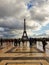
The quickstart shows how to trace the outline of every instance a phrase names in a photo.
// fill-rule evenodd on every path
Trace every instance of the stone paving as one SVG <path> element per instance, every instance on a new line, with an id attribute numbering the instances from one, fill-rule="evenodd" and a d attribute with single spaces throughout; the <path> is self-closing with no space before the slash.
<path id="1" fill-rule="evenodd" d="M 47 51 L 47 48 L 45 54 L 41 48 L 39 48 L 41 49 L 37 48 L 37 44 L 36 46 L 32 46 L 30 49 L 29 44 L 28 45 L 25 43 L 24 47 L 21 43 L 20 47 L 18 44 L 18 46 L 8 45 L 4 47 L 2 47 L 4 46 L 0 47 L 0 65 L 49 65 L 49 51 L 48 53 L 49 49 Z"/>

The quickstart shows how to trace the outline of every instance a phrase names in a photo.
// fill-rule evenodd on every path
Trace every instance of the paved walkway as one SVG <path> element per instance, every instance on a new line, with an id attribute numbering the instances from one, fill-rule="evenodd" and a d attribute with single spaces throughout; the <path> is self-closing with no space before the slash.
<path id="1" fill-rule="evenodd" d="M 24 45 L 13 47 L 15 46 L 9 45 L 5 47 L 1 47 L 0 50 L 0 65 L 49 65 L 49 50 L 46 50 L 45 54 L 41 48 L 37 48 L 37 46 L 32 46 L 30 49 L 29 44 L 24 43 L 26 44 L 23 46 Z M 48 51 L 48 52 L 47 53 L 47 51 Z"/>

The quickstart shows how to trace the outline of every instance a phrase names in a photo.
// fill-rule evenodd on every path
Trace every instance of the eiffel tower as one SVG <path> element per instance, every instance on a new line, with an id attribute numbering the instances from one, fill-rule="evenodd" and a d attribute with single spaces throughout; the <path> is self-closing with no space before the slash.
<path id="1" fill-rule="evenodd" d="M 26 20 L 24 18 L 24 29 L 22 38 L 23 40 L 27 40 L 28 38 L 26 30 L 26 21 L 25 23 Z"/>

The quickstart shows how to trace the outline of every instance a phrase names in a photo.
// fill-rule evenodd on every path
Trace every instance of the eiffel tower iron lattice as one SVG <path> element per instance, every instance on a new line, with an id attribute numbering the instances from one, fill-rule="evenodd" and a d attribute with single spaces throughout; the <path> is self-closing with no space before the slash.
<path id="1" fill-rule="evenodd" d="M 25 23 L 26 20 L 24 18 L 24 29 L 22 37 L 23 40 L 27 40 L 28 38 L 26 30 L 26 21 Z"/>

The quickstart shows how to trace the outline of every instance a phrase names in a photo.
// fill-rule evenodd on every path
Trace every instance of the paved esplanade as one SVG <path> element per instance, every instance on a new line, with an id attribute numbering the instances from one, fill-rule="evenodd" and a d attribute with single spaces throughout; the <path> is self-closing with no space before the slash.
<path id="1" fill-rule="evenodd" d="M 31 48 L 28 41 L 26 44 L 25 42 L 24 46 L 22 42 L 20 46 L 19 45 L 15 46 L 13 46 L 11 42 L 10 45 L 8 42 L 7 45 L 1 47 L 0 50 L 0 65 L 49 65 L 49 50 L 46 49 L 46 50 L 45 54 L 41 48 L 39 48 L 41 47 L 37 48 L 37 44 L 32 46 Z M 4 44 L 6 44 L 5 42 Z"/>

